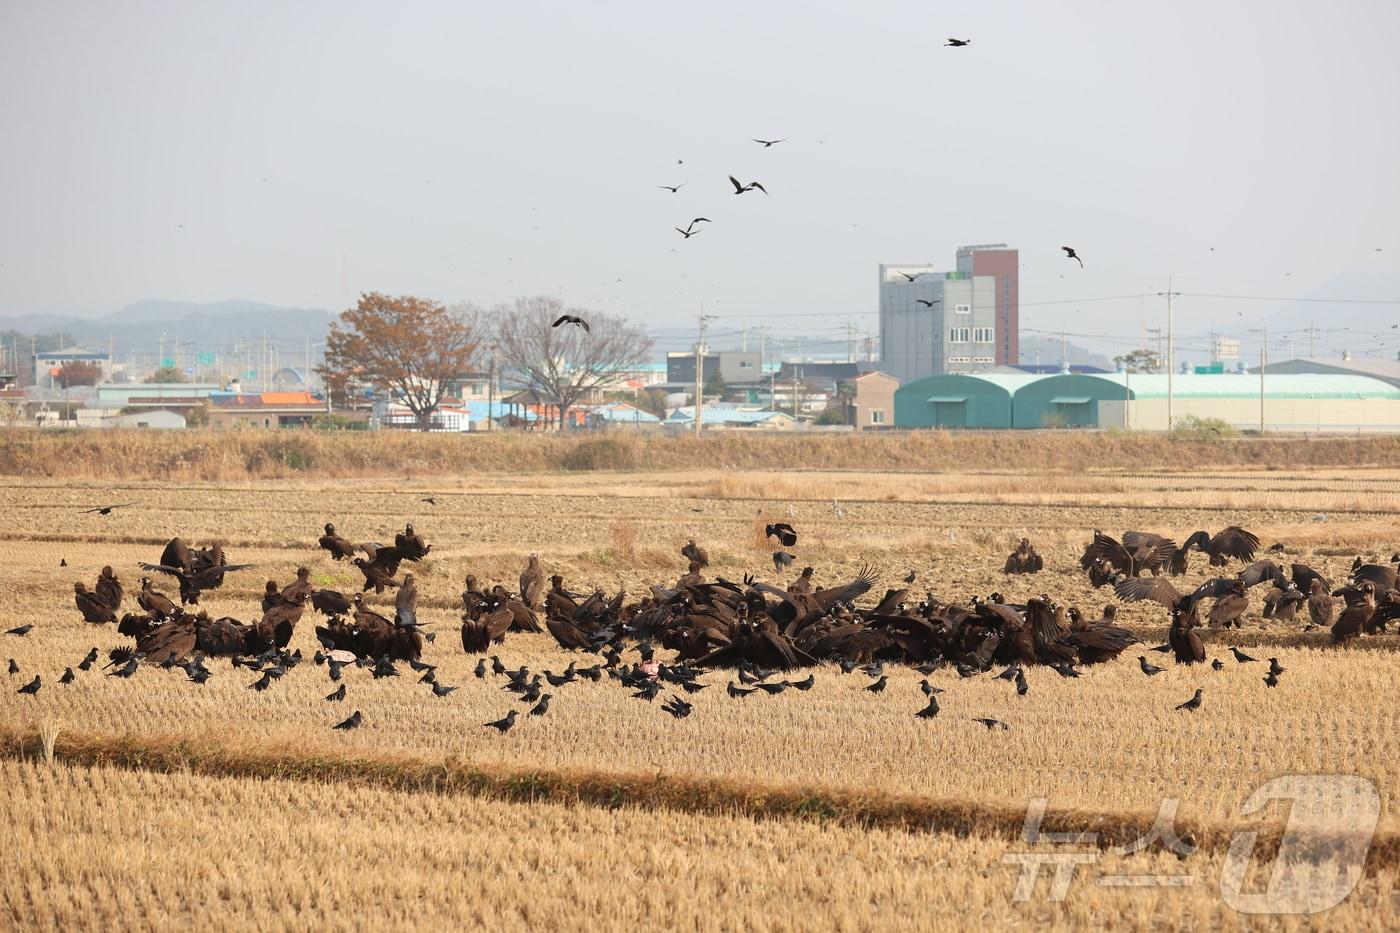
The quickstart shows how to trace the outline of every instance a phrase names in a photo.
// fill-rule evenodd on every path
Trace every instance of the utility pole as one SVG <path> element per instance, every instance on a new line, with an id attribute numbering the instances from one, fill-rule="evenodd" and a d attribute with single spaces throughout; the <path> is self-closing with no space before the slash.
<path id="1" fill-rule="evenodd" d="M 1130 383 L 1130 377 L 1132 369 L 1131 365 L 1125 365 L 1124 369 L 1125 383 L 1125 415 L 1124 424 L 1125 430 L 1132 431 L 1131 412 L 1131 403 L 1132 397 Z"/>
<path id="2" fill-rule="evenodd" d="M 1173 299 L 1176 294 L 1172 289 L 1172 280 L 1169 276 L 1168 289 L 1164 294 L 1167 300 L 1167 345 L 1166 349 L 1167 373 L 1167 429 L 1172 430 L 1174 419 L 1174 401 L 1173 382 L 1175 365 L 1174 352 L 1174 332 Z"/>
<path id="3" fill-rule="evenodd" d="M 488 398 L 487 421 L 487 432 L 493 431 L 495 388 L 496 374 L 495 370 L 496 366 L 495 347 L 493 344 L 490 359 L 490 364 L 488 376 Z"/>
<path id="4" fill-rule="evenodd" d="M 1265 410 L 1265 377 L 1267 364 L 1268 334 L 1267 324 L 1266 320 L 1263 324 L 1263 342 L 1261 348 L 1260 387 L 1260 433 L 1262 437 L 1266 429 Z"/>
<path id="5" fill-rule="evenodd" d="M 1265 371 L 1267 364 L 1268 332 L 1266 320 L 1259 329 L 1251 329 L 1250 333 L 1262 333 L 1263 340 L 1260 350 L 1260 362 L 1259 375 L 1260 379 L 1259 400 L 1259 430 L 1261 437 L 1264 433 L 1266 424 L 1265 419 Z"/>
<path id="6" fill-rule="evenodd" d="M 759 327 L 760 365 L 757 374 L 757 378 L 760 385 L 762 377 L 766 364 L 766 324 Z M 770 405 L 773 402 L 770 396 Z"/>
<path id="7" fill-rule="evenodd" d="M 695 433 L 698 439 L 702 432 L 703 389 L 702 385 L 703 379 L 704 335 L 706 319 L 702 303 L 698 316 L 698 335 L 695 350 L 695 396 L 694 417 Z"/>

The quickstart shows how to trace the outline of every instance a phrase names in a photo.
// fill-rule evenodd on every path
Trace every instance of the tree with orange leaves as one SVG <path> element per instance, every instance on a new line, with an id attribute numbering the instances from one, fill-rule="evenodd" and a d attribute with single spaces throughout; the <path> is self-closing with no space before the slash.
<path id="1" fill-rule="evenodd" d="M 352 385 L 369 385 L 391 393 L 413 413 L 421 430 L 429 430 L 434 413 L 455 377 L 470 370 L 478 349 L 475 321 L 470 313 L 454 313 L 438 302 L 412 296 L 393 297 L 374 292 L 362 294 L 356 306 L 345 311 L 329 329 L 324 365 L 318 369 L 333 397 L 346 395 Z"/>

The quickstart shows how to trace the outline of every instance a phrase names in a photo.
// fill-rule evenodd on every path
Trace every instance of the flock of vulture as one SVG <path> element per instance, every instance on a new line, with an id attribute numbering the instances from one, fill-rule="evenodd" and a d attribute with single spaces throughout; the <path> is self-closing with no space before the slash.
<path id="1" fill-rule="evenodd" d="M 906 664 L 927 676 L 945 664 L 967 678 L 1003 666 L 1001 677 L 1027 692 L 1024 668 L 1043 665 L 1066 677 L 1079 677 L 1078 668 L 1110 662 L 1140 639 L 1116 623 L 1114 604 L 1093 619 L 1042 594 L 1015 605 L 997 593 L 956 603 L 912 593 L 915 572 L 871 602 L 876 575 L 867 567 L 847 582 L 821 587 L 808 566 L 782 588 L 746 575 L 741 582 L 706 577 L 709 553 L 692 539 L 680 550 L 688 569 L 673 585 L 653 585 L 634 602 L 624 592 L 571 592 L 561 575 L 547 576 L 537 555 L 531 555 L 514 590 L 467 575 L 461 598 L 461 647 L 479 659 L 476 676 L 487 676 L 486 655 L 514 632 L 548 633 L 565 649 L 594 653 L 603 660 L 589 668 L 571 664 L 562 675 L 509 671 L 493 656 L 490 669 L 538 715 L 547 713 L 551 696 L 543 689 L 605 674 L 652 701 L 668 683 L 676 689 L 662 707 L 678 719 L 693 709 L 682 695 L 706 688 L 697 678 L 708 669 L 734 669 L 729 696 L 809 689 L 814 680 L 773 680 L 779 673 L 826 662 L 876 677 L 868 689 L 883 691 L 885 664 Z M 362 590 L 351 595 L 314 586 L 307 566 L 286 587 L 268 580 L 257 621 L 211 616 L 199 607 L 201 593 L 221 587 L 226 575 L 253 565 L 229 563 L 220 545 L 192 548 L 178 537 L 168 542 L 157 563 L 140 563 L 142 570 L 174 579 L 178 592 L 174 600 L 145 575 L 135 596 L 136 611 L 121 611 L 127 594 L 112 567 L 103 567 L 93 588 L 75 583 L 75 604 L 87 623 L 111 624 L 134 642 L 108 653 L 112 676 L 132 677 L 142 665 L 181 669 L 198 685 L 213 675 L 204 659 L 221 656 L 262 675 L 249 687 L 264 690 L 302 660 L 290 643 L 308 605 L 318 614 L 316 659 L 336 682 L 345 666 L 368 667 L 375 677 L 397 676 L 396 662 L 409 664 L 440 698 L 457 688 L 436 681 L 436 666 L 422 662 L 425 645 L 436 637 L 418 617 L 416 575 L 399 570 L 422 561 L 433 549 L 409 524 L 390 544 L 350 542 L 327 523 L 318 543 L 330 560 L 353 563 L 363 578 Z M 1306 629 L 1329 627 L 1334 644 L 1381 631 L 1400 614 L 1400 553 L 1387 565 L 1355 562 L 1347 584 L 1337 588 L 1307 565 L 1255 558 L 1261 544 L 1254 534 L 1233 526 L 1215 535 L 1197 531 L 1182 545 L 1155 533 L 1127 532 L 1120 541 L 1096 530 L 1079 563 L 1093 587 L 1111 586 L 1120 601 L 1154 600 L 1169 611 L 1168 642 L 1154 649 L 1187 666 L 1208 659 L 1197 627 L 1240 627 L 1253 587 L 1266 585 L 1262 615 L 1286 621 L 1307 616 Z M 1191 553 L 1199 551 L 1221 574 L 1183 594 L 1168 579 L 1188 573 Z M 1045 564 L 1029 540 L 1023 538 L 1002 569 L 1008 575 L 1037 574 Z M 766 535 L 783 548 L 795 546 L 799 535 L 787 522 L 767 525 Z M 369 607 L 364 596 L 394 591 L 392 618 Z M 922 682 L 931 703 L 919 715 L 936 715 L 938 689 Z M 515 721 L 515 711 L 487 725 L 505 732 Z M 657 644 L 675 653 L 671 666 L 654 659 Z M 1283 668 L 1272 658 L 1267 684 L 1275 687 Z M 358 711 L 336 728 L 355 729 L 363 719 Z M 77 667 L 85 672 L 99 659 L 95 648 Z M 37 675 L 20 692 L 37 694 L 43 683 Z M 775 567 L 792 563 L 792 555 L 777 549 Z M 629 666 L 621 662 L 630 645 L 641 659 Z M 1162 672 L 1139 654 L 1144 674 Z M 344 683 L 325 699 L 344 700 Z M 69 667 L 58 682 L 69 683 L 77 676 Z M 1199 694 L 1179 708 L 1199 708 Z M 1224 571 L 1233 561 L 1244 565 L 1235 574 Z M 1238 663 L 1255 660 L 1233 648 Z M 31 625 L 9 631 L 23 637 Z"/>

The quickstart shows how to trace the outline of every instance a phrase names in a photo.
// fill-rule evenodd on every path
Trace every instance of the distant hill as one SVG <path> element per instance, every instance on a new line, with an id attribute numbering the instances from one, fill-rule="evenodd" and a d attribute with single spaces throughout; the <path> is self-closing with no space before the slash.
<path id="1" fill-rule="evenodd" d="M 278 307 L 267 303 L 237 299 L 205 303 L 147 299 L 95 318 L 81 318 L 69 315 L 27 315 L 0 319 L 0 331 L 12 330 L 26 334 L 64 334 L 64 344 L 104 348 L 111 342 L 118 353 L 133 347 L 150 348 L 162 332 L 169 339 L 187 340 L 214 347 L 268 337 L 277 345 L 292 346 L 324 340 L 327 327 L 336 315 L 328 310 Z"/>
<path id="2" fill-rule="evenodd" d="M 1400 275 L 1384 273 L 1355 273 L 1337 277 L 1296 300 L 1279 302 L 1278 308 L 1261 315 L 1256 312 L 1269 308 L 1268 301 L 1231 303 L 1246 314 L 1240 322 L 1218 326 L 1216 333 L 1246 341 L 1249 355 L 1257 354 L 1258 334 L 1250 331 L 1266 321 L 1276 353 L 1285 339 L 1291 344 L 1295 356 L 1307 356 L 1310 346 L 1333 355 L 1347 350 L 1355 354 L 1375 354 L 1380 342 L 1386 356 L 1393 356 L 1395 344 L 1394 338 L 1382 342 L 1378 335 L 1390 336 L 1390 325 L 1400 322 L 1400 304 L 1392 303 L 1400 299 Z M 1208 344 L 1206 333 L 1182 334 L 1182 343 L 1202 348 Z M 1320 331 L 1312 341 L 1308 330 L 1313 326 Z M 1185 357 L 1198 357 L 1204 354 L 1178 351 Z"/>
<path id="3" fill-rule="evenodd" d="M 1040 337 L 1028 337 L 1023 335 L 1019 342 L 1020 365 L 1030 365 L 1038 362 L 1042 364 L 1056 364 L 1061 362 L 1061 343 L 1059 339 Z M 1069 365 L 1097 367 L 1112 372 L 1116 366 L 1109 357 L 1071 342 L 1066 342 L 1064 346 L 1064 354 Z"/>

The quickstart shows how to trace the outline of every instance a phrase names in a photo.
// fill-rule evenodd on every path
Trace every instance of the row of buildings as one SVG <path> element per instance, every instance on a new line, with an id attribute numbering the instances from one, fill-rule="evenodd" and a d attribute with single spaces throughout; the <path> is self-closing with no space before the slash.
<path id="1" fill-rule="evenodd" d="M 1372 432 L 1400 430 L 1400 363 L 1388 378 L 1343 371 L 1334 363 L 1309 369 L 1306 361 L 1291 361 L 1262 373 L 1194 373 L 1190 374 L 1068 373 L 1047 375 L 1001 372 L 931 376 L 902 385 L 895 393 L 895 424 L 901 427 L 1009 429 L 1080 428 L 1161 431 L 1196 420 L 1222 423 L 1236 429 L 1281 432 Z"/>
<path id="2" fill-rule="evenodd" d="M 1187 418 L 1212 419 L 1238 428 L 1283 431 L 1400 431 L 1400 361 L 1293 360 L 1270 364 L 1263 374 L 1210 369 L 1172 375 L 1113 373 L 1082 367 L 1023 366 L 1019 360 L 1019 254 L 1005 244 L 960 246 L 951 269 L 940 271 L 930 263 L 879 265 L 879 360 L 773 360 L 761 352 L 696 348 L 632 367 L 609 387 L 562 414 L 552 401 L 496 372 L 461 374 L 432 418 L 433 431 L 641 428 L 693 430 L 698 420 L 706 429 L 790 430 L 811 427 L 854 430 L 902 428 L 1081 428 L 1166 430 Z M 287 428 L 321 424 L 377 428 L 417 428 L 418 420 L 404 405 L 384 392 L 356 398 L 335 411 L 296 369 L 281 370 L 271 384 L 280 391 L 243 392 L 233 383 L 135 384 L 102 353 L 70 348 L 33 357 L 36 384 L 22 391 L 0 373 L 0 403 L 22 403 L 37 423 L 113 427 Z M 70 366 L 96 374 L 95 386 L 66 386 Z"/>

